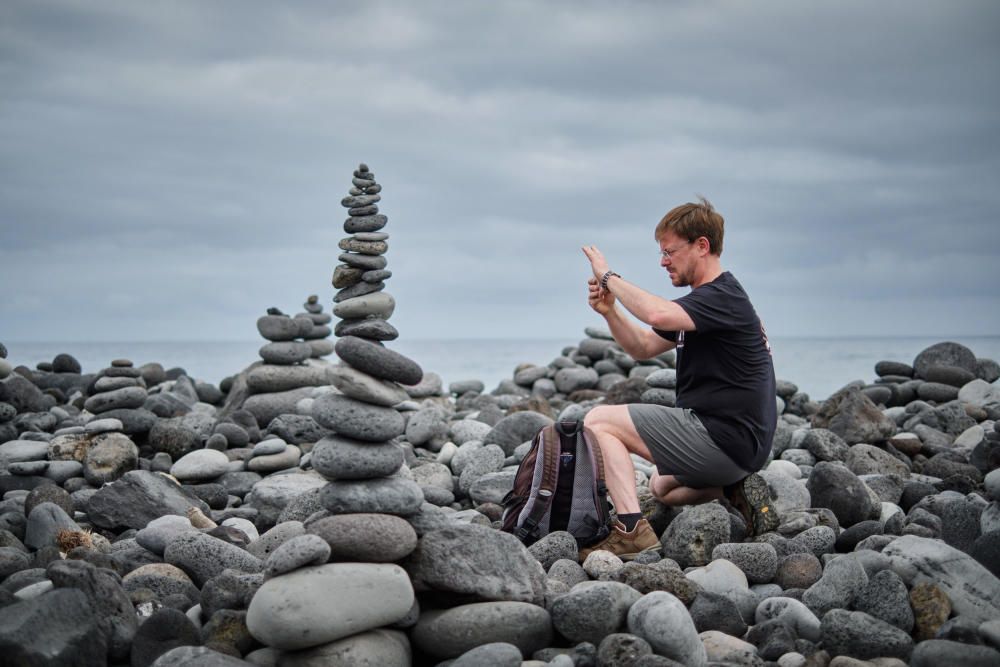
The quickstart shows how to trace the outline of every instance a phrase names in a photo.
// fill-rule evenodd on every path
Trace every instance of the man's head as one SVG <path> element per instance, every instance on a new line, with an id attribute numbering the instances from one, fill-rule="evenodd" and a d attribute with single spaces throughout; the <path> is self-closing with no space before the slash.
<path id="1" fill-rule="evenodd" d="M 704 198 L 700 198 L 700 203 L 689 203 L 676 207 L 665 216 L 656 227 L 655 236 L 661 251 L 661 266 L 667 269 L 674 287 L 699 286 L 717 268 L 723 242 L 724 220 Z"/>
<path id="2" fill-rule="evenodd" d="M 707 199 L 699 196 L 699 203 L 687 203 L 676 207 L 666 214 L 658 224 L 655 230 L 654 237 L 659 243 L 667 232 L 672 232 L 675 236 L 692 243 L 700 237 L 705 237 L 708 242 L 710 253 L 718 257 L 722 254 L 724 231 L 724 219 L 713 207 Z"/>

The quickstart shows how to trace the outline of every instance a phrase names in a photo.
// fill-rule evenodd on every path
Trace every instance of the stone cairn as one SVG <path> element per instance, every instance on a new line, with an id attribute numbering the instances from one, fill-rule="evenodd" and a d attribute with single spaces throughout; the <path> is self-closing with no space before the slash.
<path id="1" fill-rule="evenodd" d="M 292 571 L 279 566 L 266 571 L 270 579 L 259 589 L 248 609 L 247 625 L 254 636 L 271 647 L 289 651 L 336 640 L 350 633 L 351 624 L 337 615 L 365 616 L 365 627 L 388 626 L 402 647 L 409 644 L 401 629 L 416 622 L 418 612 L 413 587 L 406 572 L 395 564 L 415 549 L 419 535 L 407 517 L 419 514 L 425 496 L 406 468 L 404 449 L 397 443 L 405 430 L 404 416 L 394 407 L 410 398 L 406 386 L 420 384 L 424 374 L 418 363 L 382 345 L 399 334 L 387 321 L 396 306 L 392 296 L 383 290 L 390 273 L 386 268 L 387 234 L 380 232 L 388 220 L 377 211 L 381 187 L 364 163 L 355 172 L 350 196 L 341 201 L 350 214 L 343 227 L 350 235 L 338 244 L 343 251 L 333 277 L 337 318 L 335 351 L 342 362 L 329 372 L 337 391 L 320 394 L 312 403 L 311 414 L 316 423 L 335 432 L 316 442 L 308 463 L 328 482 L 320 488 L 318 498 L 322 510 L 305 521 L 305 533 L 282 545 L 297 552 L 296 566 L 307 560 L 317 567 Z M 289 601 L 300 595 L 350 596 L 356 603 L 305 634 L 300 626 L 278 621 Z"/>
<path id="2" fill-rule="evenodd" d="M 310 347 L 312 351 L 311 357 L 317 359 L 330 355 L 334 350 L 334 343 L 328 339 L 332 332 L 329 326 L 332 318 L 329 314 L 324 312 L 317 295 L 310 295 L 303 305 L 305 312 L 297 314 L 296 318 L 308 317 L 313 322 L 314 326 L 303 338 Z"/>

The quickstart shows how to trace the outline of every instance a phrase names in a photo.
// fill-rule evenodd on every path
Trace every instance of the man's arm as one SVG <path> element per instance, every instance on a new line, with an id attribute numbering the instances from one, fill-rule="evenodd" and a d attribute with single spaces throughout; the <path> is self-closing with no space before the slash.
<path id="1" fill-rule="evenodd" d="M 607 288 L 626 309 L 641 321 L 655 328 L 665 331 L 691 331 L 695 330 L 694 322 L 685 310 L 677 304 L 647 292 L 617 276 L 611 276 L 607 283 Z M 651 336 L 661 338 L 650 331 Z"/>
<path id="2" fill-rule="evenodd" d="M 675 347 L 675 343 L 661 337 L 651 330 L 641 327 L 630 320 L 617 306 L 613 306 L 604 316 L 612 335 L 626 353 L 635 359 L 649 359 Z"/>

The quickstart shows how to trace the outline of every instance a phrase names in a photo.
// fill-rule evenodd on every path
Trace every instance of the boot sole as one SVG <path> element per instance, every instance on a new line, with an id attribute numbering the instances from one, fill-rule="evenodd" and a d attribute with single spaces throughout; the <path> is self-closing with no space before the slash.
<path id="1" fill-rule="evenodd" d="M 753 524 L 752 528 L 755 536 L 772 531 L 778 526 L 779 520 L 771 502 L 771 494 L 766 482 L 758 474 L 752 474 L 745 479 L 742 484 L 742 493 L 750 511 Z"/>

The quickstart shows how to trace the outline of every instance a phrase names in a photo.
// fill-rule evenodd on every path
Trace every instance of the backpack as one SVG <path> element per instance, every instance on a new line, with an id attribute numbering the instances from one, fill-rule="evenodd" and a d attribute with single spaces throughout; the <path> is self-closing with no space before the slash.
<path id="1" fill-rule="evenodd" d="M 529 451 L 518 467 L 512 490 L 504 497 L 501 530 L 512 533 L 527 546 L 551 532 L 568 531 L 575 537 L 580 548 L 587 547 L 604 539 L 609 533 L 609 512 L 602 454 L 595 435 L 579 421 L 558 422 L 542 428 L 534 437 Z"/>

